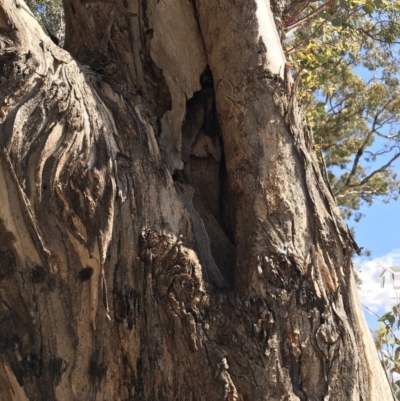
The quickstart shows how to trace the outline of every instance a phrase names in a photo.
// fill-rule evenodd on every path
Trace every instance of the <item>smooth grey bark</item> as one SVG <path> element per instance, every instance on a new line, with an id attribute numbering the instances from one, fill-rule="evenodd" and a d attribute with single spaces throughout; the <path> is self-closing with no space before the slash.
<path id="1" fill-rule="evenodd" d="M 269 6 L 265 1 L 118 1 L 111 3 L 64 0 L 66 19 L 65 50 L 58 48 L 46 37 L 22 1 L 0 0 L 0 386 L 1 400 L 363 400 L 390 399 L 391 393 L 360 310 L 352 274 L 351 257 L 356 247 L 321 176 L 312 145 L 312 138 L 295 97 Z"/>

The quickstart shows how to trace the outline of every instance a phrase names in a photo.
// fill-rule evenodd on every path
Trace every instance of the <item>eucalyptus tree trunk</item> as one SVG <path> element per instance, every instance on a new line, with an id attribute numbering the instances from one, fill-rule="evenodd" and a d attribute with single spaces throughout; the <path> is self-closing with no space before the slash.
<path id="1" fill-rule="evenodd" d="M 356 247 L 323 180 L 313 150 L 312 138 L 298 104 L 269 4 L 261 0 L 129 0 L 110 2 L 64 0 L 66 23 L 65 50 L 55 46 L 43 32 L 22 0 L 0 0 L 0 400 L 19 400 L 270 400 L 390 400 L 391 393 L 360 310 L 353 279 L 351 257 Z"/>

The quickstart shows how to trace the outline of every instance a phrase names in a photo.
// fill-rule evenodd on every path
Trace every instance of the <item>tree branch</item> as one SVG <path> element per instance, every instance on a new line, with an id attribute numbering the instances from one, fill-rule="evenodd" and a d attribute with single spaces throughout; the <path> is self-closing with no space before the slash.
<path id="1" fill-rule="evenodd" d="M 367 183 L 372 177 L 379 173 L 386 171 L 391 165 L 394 161 L 400 157 L 400 153 L 397 153 L 390 161 L 378 169 L 374 171 L 360 182 L 355 184 L 350 184 L 348 179 L 347 181 L 346 179 L 346 184 L 333 195 L 336 197 L 342 194 L 351 188 L 357 188 L 361 187 Z"/>

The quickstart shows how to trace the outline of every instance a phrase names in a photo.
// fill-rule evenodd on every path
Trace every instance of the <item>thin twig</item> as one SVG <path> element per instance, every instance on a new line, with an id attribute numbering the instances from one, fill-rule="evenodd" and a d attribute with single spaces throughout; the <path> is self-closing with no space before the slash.
<path id="1" fill-rule="evenodd" d="M 400 345 L 400 341 L 397 337 L 393 332 L 392 328 L 386 323 L 383 321 L 382 323 L 384 324 L 387 330 L 391 332 L 392 336 L 394 337 L 395 343 Z M 366 305 L 362 304 L 363 307 L 368 310 L 371 314 L 375 315 L 379 320 L 380 318 L 380 316 L 379 316 L 369 308 Z"/>

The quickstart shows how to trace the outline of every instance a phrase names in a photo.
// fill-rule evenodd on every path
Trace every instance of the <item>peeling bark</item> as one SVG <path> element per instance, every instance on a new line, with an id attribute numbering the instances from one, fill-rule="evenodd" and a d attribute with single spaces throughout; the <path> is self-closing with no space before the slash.
<path id="1" fill-rule="evenodd" d="M 291 86 L 269 4 L 263 1 L 118 1 L 111 3 L 64 0 L 66 23 L 65 49 L 59 48 L 46 37 L 22 0 L 0 0 L 0 299 L 0 399 L 5 401 L 18 400 L 364 400 L 391 399 L 391 393 L 360 310 L 353 279 L 351 259 L 355 244 L 320 173 L 312 145 L 312 138 Z"/>

